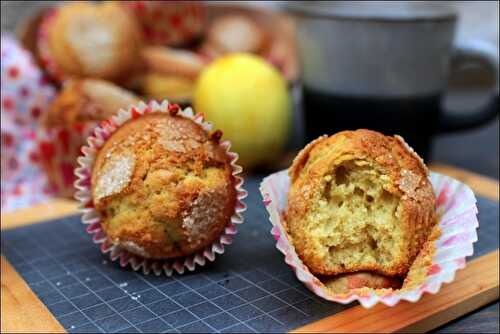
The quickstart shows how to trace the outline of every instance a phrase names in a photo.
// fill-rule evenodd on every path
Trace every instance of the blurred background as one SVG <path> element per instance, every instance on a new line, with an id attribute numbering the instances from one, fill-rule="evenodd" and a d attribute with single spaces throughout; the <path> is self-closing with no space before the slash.
<path id="1" fill-rule="evenodd" d="M 70 197 L 72 193 L 72 174 L 79 148 L 92 128 L 119 108 L 142 99 L 167 99 L 182 106 L 192 106 L 223 130 L 249 172 L 262 173 L 287 167 L 298 150 L 317 135 L 362 127 L 372 128 L 389 134 L 400 133 L 428 162 L 449 164 L 499 179 L 498 63 L 499 30 L 498 1 L 404 2 L 377 2 L 265 1 L 155 2 L 141 1 L 68 4 L 52 1 L 1 1 L 2 61 L 2 209 L 21 207 L 54 195 Z"/>

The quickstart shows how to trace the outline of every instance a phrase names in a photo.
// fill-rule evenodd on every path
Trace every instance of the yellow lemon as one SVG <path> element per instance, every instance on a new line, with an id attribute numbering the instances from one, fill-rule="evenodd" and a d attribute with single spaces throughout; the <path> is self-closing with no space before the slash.
<path id="1" fill-rule="evenodd" d="M 239 163 L 248 168 L 267 162 L 276 157 L 286 141 L 291 125 L 291 101 L 286 82 L 280 73 L 263 59 L 254 55 L 237 53 L 224 56 L 215 61 L 206 68 L 197 80 L 194 96 L 194 108 L 196 112 L 205 114 L 207 120 L 213 122 L 217 128 L 223 131 L 225 139 L 229 139 L 232 143 L 232 150 L 240 154 Z"/>

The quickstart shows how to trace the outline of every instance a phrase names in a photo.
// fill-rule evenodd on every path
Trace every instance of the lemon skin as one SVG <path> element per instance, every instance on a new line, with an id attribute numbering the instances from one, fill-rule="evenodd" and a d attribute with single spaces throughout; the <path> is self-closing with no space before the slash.
<path id="1" fill-rule="evenodd" d="M 291 126 L 291 100 L 285 79 L 278 71 L 263 59 L 254 55 L 237 53 L 221 57 L 209 65 L 201 74 L 196 82 L 193 105 L 196 112 L 201 113 L 219 129 L 223 131 L 225 139 L 229 139 L 232 144 L 232 150 L 240 155 L 239 163 L 248 168 L 267 163 L 276 158 L 286 142 Z"/>

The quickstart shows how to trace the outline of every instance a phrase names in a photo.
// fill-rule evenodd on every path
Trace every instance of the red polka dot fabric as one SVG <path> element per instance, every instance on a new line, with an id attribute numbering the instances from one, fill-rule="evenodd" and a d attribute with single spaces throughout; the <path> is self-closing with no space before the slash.
<path id="1" fill-rule="evenodd" d="M 7 36 L 1 36 L 1 94 L 0 98 L 1 120 L 1 211 L 7 211 L 32 205 L 46 200 L 52 192 L 47 183 L 46 177 L 39 167 L 35 141 L 39 118 L 55 95 L 55 89 L 46 83 L 40 70 L 35 64 L 29 52 L 23 49 L 14 38 Z"/>
<path id="2" fill-rule="evenodd" d="M 50 129 L 40 130 L 37 133 L 37 154 L 38 164 L 43 165 L 43 170 L 47 173 L 48 181 L 52 190 L 59 196 L 69 198 L 73 198 L 75 190 L 73 184 L 76 179 L 74 171 L 77 166 L 77 159 L 81 154 L 81 148 L 85 143 L 85 138 L 91 135 L 96 125 L 92 123 L 82 124 L 77 124 L 71 127 L 55 127 Z"/>

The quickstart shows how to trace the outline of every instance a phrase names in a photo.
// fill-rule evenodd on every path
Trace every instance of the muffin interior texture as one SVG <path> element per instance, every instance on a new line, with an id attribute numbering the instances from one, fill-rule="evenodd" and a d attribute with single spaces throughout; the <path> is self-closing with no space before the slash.
<path id="1" fill-rule="evenodd" d="M 315 235 L 321 246 L 320 250 L 325 253 L 324 257 L 330 266 L 350 267 L 361 264 L 369 265 L 375 263 L 390 266 L 394 263 L 393 250 L 401 247 L 402 234 L 397 215 L 399 198 L 384 189 L 384 183 L 388 182 L 388 177 L 379 170 L 369 165 L 366 161 L 360 160 L 347 161 L 336 167 L 332 173 L 323 177 L 324 183 L 322 193 L 317 205 L 311 212 L 307 219 L 311 229 L 311 234 Z"/>
<path id="2" fill-rule="evenodd" d="M 103 228 L 110 239 L 115 243 L 137 254 L 150 258 L 171 258 L 190 254 L 202 249 L 213 242 L 222 232 L 234 211 L 235 193 L 231 168 L 224 150 L 197 123 L 179 116 L 174 117 L 164 114 L 150 114 L 124 124 L 110 139 L 99 152 L 92 176 L 94 204 L 103 217 Z"/>

